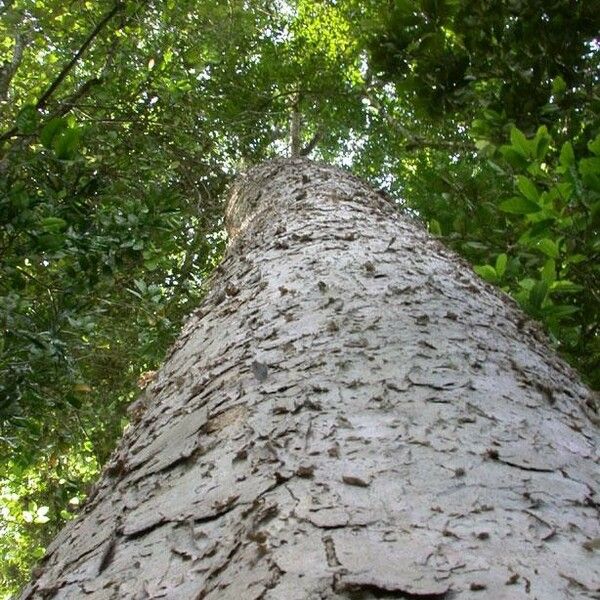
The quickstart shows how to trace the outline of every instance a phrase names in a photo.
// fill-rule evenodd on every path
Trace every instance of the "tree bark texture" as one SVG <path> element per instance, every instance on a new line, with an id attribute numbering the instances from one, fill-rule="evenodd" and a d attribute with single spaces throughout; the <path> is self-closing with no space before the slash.
<path id="1" fill-rule="evenodd" d="M 266 163 L 241 177 L 233 188 L 227 212 L 231 243 L 202 306 L 191 316 L 162 369 L 132 412 L 134 419 L 80 516 L 59 534 L 22 598 L 87 598 L 278 599 L 285 600 L 397 598 L 426 599 L 549 599 L 598 598 L 600 587 L 597 421 L 593 395 L 549 347 L 545 338 L 508 297 L 480 280 L 464 262 L 356 178 L 338 169 L 297 158 Z"/>

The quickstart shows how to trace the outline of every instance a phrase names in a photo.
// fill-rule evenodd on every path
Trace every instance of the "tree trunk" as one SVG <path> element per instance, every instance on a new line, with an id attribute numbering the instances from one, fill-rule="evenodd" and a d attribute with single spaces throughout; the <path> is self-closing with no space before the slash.
<path id="1" fill-rule="evenodd" d="M 327 599 L 331 598 L 540 599 L 598 598 L 600 586 L 597 421 L 592 394 L 549 348 L 545 338 L 508 297 L 479 280 L 466 264 L 354 177 L 332 167 L 292 158 L 255 167 L 234 186 L 227 213 L 231 243 L 203 304 L 189 320 L 160 373 L 134 408 L 134 419 L 81 515 L 58 535 L 23 598 Z"/>

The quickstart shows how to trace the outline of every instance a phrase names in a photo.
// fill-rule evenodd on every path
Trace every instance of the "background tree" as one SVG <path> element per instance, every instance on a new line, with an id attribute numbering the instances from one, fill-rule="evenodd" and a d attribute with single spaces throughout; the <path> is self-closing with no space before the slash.
<path id="1" fill-rule="evenodd" d="M 542 320 L 559 349 L 594 387 L 599 385 L 598 242 L 600 151 L 598 137 L 598 13 L 593 3 L 401 2 L 213 2 L 160 0 L 113 2 L 6 0 L 0 5 L 0 320 L 1 551 L 7 558 L 0 568 L 0 580 L 8 595 L 23 578 L 51 535 L 77 507 L 127 421 L 125 406 L 149 379 L 179 330 L 182 318 L 200 301 L 206 276 L 218 262 L 225 240 L 222 224 L 222 192 L 239 168 L 288 151 L 290 110 L 301 116 L 300 147 L 329 162 L 342 163 L 380 188 L 475 265 L 480 274 L 512 294 L 531 315 Z"/>

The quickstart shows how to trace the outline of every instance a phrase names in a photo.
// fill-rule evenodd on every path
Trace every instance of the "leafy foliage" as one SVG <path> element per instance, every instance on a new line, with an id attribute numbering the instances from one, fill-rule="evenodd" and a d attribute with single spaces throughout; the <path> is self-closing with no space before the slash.
<path id="1" fill-rule="evenodd" d="M 265 0 L 218 2 L 159 0 L 109 1 L 5 0 L 0 5 L 0 269 L 0 548 L 7 559 L 0 565 L 0 581 L 8 596 L 20 585 L 52 535 L 71 516 L 126 425 L 125 408 L 179 331 L 183 317 L 201 300 L 205 278 L 218 261 L 224 245 L 221 198 L 233 174 L 245 165 L 288 151 L 291 114 L 300 114 L 302 144 L 314 157 L 343 164 L 382 188 L 473 264 L 480 276 L 511 294 L 535 318 L 543 322 L 559 349 L 594 387 L 600 387 L 599 286 L 600 155 L 598 73 L 600 14 L 590 3 L 480 0 L 365 1 Z"/>

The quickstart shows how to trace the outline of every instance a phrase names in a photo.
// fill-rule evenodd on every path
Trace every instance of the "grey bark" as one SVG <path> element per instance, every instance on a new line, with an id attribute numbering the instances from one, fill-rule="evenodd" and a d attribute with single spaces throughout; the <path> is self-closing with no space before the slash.
<path id="1" fill-rule="evenodd" d="M 133 410 L 133 421 L 80 516 L 60 533 L 22 598 L 343 599 L 357 598 L 478 599 L 548 599 L 597 598 L 600 588 L 597 421 L 592 394 L 509 298 L 478 279 L 467 265 L 358 180 L 335 168 L 295 159 L 272 162 L 252 170 L 234 186 L 228 210 L 231 245 L 202 306 L 191 316 L 161 371 Z"/>

